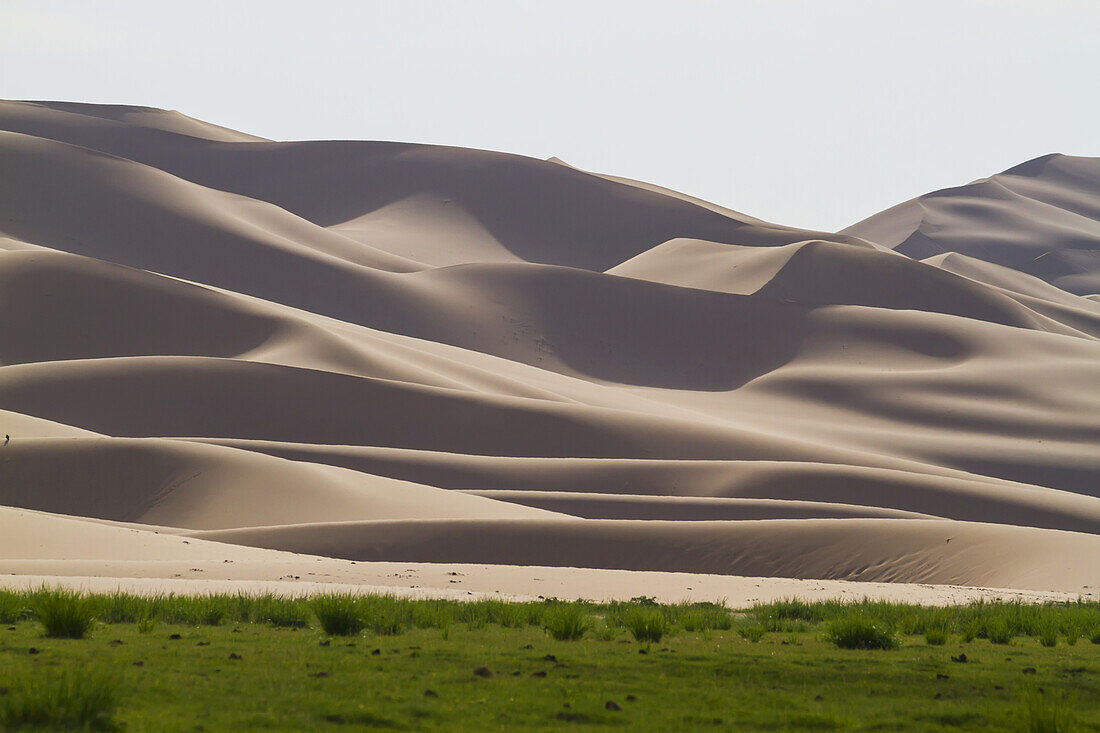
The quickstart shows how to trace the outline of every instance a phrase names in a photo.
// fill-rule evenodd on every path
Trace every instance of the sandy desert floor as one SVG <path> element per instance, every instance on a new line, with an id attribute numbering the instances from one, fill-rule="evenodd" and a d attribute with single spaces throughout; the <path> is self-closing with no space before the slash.
<path id="1" fill-rule="evenodd" d="M 785 596 L 871 596 L 941 603 L 977 597 L 1067 598 L 1100 593 L 1100 159 L 1049 155 L 973 183 L 916 198 L 833 234 L 775 225 L 656 186 L 578 170 L 561 161 L 426 145 L 345 141 L 273 142 L 159 109 L 50 102 L 0 102 L 0 442 L 0 561 L 0 584 L 18 586 L 63 580 L 77 587 L 190 590 L 261 587 L 295 594 L 332 582 L 412 594 L 693 598 L 743 603 Z"/>

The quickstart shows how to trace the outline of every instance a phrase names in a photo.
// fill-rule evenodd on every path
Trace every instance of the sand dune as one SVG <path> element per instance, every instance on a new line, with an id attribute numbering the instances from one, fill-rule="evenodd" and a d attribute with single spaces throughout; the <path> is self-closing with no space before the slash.
<path id="1" fill-rule="evenodd" d="M 915 258 L 925 258 L 948 252 L 956 252 L 1034 275 L 1070 293 L 1085 295 L 1100 292 L 1100 159 L 1051 154 L 1025 162 L 999 174 L 959 187 L 933 192 L 875 215 L 844 230 L 848 234 L 873 241 Z"/>
<path id="2" fill-rule="evenodd" d="M 588 521 L 428 520 L 300 525 L 190 533 L 191 537 L 349 559 L 427 561 L 445 557 L 454 562 L 590 567 L 595 556 L 603 567 L 630 570 L 684 571 L 772 577 L 837 577 L 866 582 L 898 581 L 1070 591 L 1091 587 L 1096 572 L 1095 559 L 1100 551 L 1100 536 L 1028 528 L 1010 528 L 992 524 L 900 519 L 805 519 L 740 522 Z M 1003 551 L 1012 546 L 1017 554 L 1011 563 L 1004 563 Z"/>
<path id="3" fill-rule="evenodd" d="M 23 439 L 7 446 L 4 463 L 0 464 L 0 505 L 110 520 L 193 529 L 213 529 L 303 522 L 438 517 L 545 517 L 549 512 L 330 466 L 288 461 L 256 453 L 181 441 L 104 438 L 70 438 L 62 439 Z"/>
<path id="4" fill-rule="evenodd" d="M 327 581 L 376 584 L 392 563 L 475 563 L 485 591 L 497 571 L 517 593 L 536 595 L 532 569 L 521 579 L 503 565 L 539 567 L 579 594 L 594 592 L 603 571 L 624 589 L 648 578 L 668 594 L 682 582 L 660 573 L 1007 587 L 1088 594 L 1100 579 L 1100 302 L 1088 296 L 1100 289 L 1100 167 L 1094 159 L 1047 156 L 983 180 L 899 205 L 837 234 L 784 227 L 647 183 L 586 172 L 557 161 L 439 146 L 351 141 L 276 143 L 160 109 L 54 102 L 0 102 L 0 440 L 0 525 L 0 570 L 34 576 L 185 578 L 188 564 L 241 562 L 224 582 L 279 581 L 265 565 L 300 576 L 311 563 L 326 567 Z"/>

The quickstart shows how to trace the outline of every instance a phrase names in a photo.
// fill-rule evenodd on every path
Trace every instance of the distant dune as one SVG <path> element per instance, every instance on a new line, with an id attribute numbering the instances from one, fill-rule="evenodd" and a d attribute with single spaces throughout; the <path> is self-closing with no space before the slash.
<path id="1" fill-rule="evenodd" d="M 636 579 L 607 581 L 633 594 L 645 577 L 666 597 L 693 573 L 710 590 L 721 576 L 974 586 L 1088 595 L 1100 593 L 1100 159 L 1047 155 L 977 182 L 917 197 L 835 234 L 780 226 L 656 186 L 519 156 L 439 146 L 375 142 L 273 142 L 159 109 L 55 102 L 0 102 L 0 442 L 0 561 L 0 572 L 22 577 L 174 578 L 190 564 L 233 583 L 289 578 L 354 582 L 379 582 L 362 565 L 477 564 L 479 593 L 492 589 L 493 566 L 514 592 L 538 591 L 535 574 L 557 577 L 559 595 L 592 594 L 600 571 L 631 571 Z"/>

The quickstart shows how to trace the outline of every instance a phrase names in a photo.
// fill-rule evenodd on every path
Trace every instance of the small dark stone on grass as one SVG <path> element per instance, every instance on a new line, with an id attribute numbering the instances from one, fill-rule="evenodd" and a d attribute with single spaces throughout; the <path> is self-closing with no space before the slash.
<path id="1" fill-rule="evenodd" d="M 527 644 L 523 646 L 522 649 L 533 649 L 533 645 L 531 644 Z"/>
<path id="2" fill-rule="evenodd" d="M 937 673 L 936 678 L 939 679 L 944 680 L 949 679 L 949 675 L 941 673 Z"/>
<path id="3" fill-rule="evenodd" d="M 994 688 L 996 690 L 1003 690 L 1004 688 L 1003 686 L 999 685 L 995 685 Z"/>
<path id="4" fill-rule="evenodd" d="M 823 701 L 824 699 L 822 695 L 816 695 L 814 699 L 814 701 L 819 702 Z"/>
<path id="5" fill-rule="evenodd" d="M 968 662 L 967 655 L 963 653 L 957 656 L 951 656 L 951 661 L 958 663 L 964 663 Z"/>
<path id="6" fill-rule="evenodd" d="M 936 693 L 936 695 L 934 695 L 933 699 L 941 699 L 942 697 L 942 693 Z"/>
<path id="7" fill-rule="evenodd" d="M 381 655 L 381 649 L 377 648 L 376 647 L 373 651 L 372 649 L 371 655 L 376 656 Z"/>
<path id="8" fill-rule="evenodd" d="M 209 646 L 211 642 L 205 641 L 200 641 L 195 645 L 200 646 Z"/>
<path id="9" fill-rule="evenodd" d="M 1036 668 L 1032 667 L 1025 667 L 1022 671 L 1023 674 L 1037 674 L 1037 672 Z"/>
<path id="10" fill-rule="evenodd" d="M 605 709 L 612 711 L 621 711 L 622 709 L 618 703 L 613 700 L 608 700 L 605 704 Z"/>
<path id="11" fill-rule="evenodd" d="M 545 661 L 556 662 L 557 658 L 553 655 L 551 654 L 547 654 L 542 658 L 544 662 Z"/>
<path id="12" fill-rule="evenodd" d="M 521 671 L 518 670 L 514 672 L 513 671 L 512 676 L 519 676 L 521 675 Z"/>
<path id="13" fill-rule="evenodd" d="M 28 654 L 35 655 L 41 653 L 39 652 L 41 651 L 34 647 L 30 647 L 28 650 Z"/>
<path id="14" fill-rule="evenodd" d="M 140 667 L 144 666 L 144 662 L 140 660 L 132 662 L 132 666 L 135 666 Z"/>
<path id="15" fill-rule="evenodd" d="M 17 629 L 18 628 L 14 626 L 11 626 L 7 627 L 8 632 L 9 631 L 16 631 Z"/>
<path id="16" fill-rule="evenodd" d="M 172 633 L 168 638 L 170 640 L 178 640 L 182 638 L 180 634 L 176 633 Z"/>
<path id="17" fill-rule="evenodd" d="M 476 676 L 480 677 L 487 678 L 492 676 L 492 671 L 486 667 L 482 666 L 475 669 L 473 673 Z"/>
<path id="18" fill-rule="evenodd" d="M 238 660 L 242 659 L 241 655 L 240 655 L 236 653 L 230 653 L 230 654 L 227 659 L 234 660 Z"/>
<path id="19" fill-rule="evenodd" d="M 632 694 L 628 694 L 625 698 L 627 702 L 632 702 L 636 701 L 637 697 Z"/>
<path id="20" fill-rule="evenodd" d="M 424 696 L 430 698 L 437 698 L 440 696 L 436 692 L 430 689 L 424 690 Z"/>
<path id="21" fill-rule="evenodd" d="M 648 654 L 648 652 L 647 650 L 643 648 L 638 650 L 638 653 L 644 655 L 644 654 Z"/>
<path id="22" fill-rule="evenodd" d="M 345 646 L 348 647 L 354 647 L 357 645 L 354 643 L 346 643 Z"/>

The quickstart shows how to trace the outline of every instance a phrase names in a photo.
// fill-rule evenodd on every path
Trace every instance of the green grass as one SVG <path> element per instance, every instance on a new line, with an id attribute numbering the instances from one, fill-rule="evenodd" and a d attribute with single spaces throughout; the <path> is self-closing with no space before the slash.
<path id="1" fill-rule="evenodd" d="M 948 633 L 942 629 L 930 629 L 925 632 L 925 643 L 931 646 L 942 646 L 946 644 L 949 638 Z"/>
<path id="2" fill-rule="evenodd" d="M 25 594 L 20 594 L 12 591 L 0 590 L 0 624 L 11 624 L 16 622 L 22 618 L 27 611 L 27 600 Z"/>
<path id="3" fill-rule="evenodd" d="M 842 649 L 881 650 L 898 649 L 899 643 L 897 636 L 888 623 L 880 619 L 863 615 L 860 611 L 856 611 L 847 616 L 835 619 L 828 624 L 825 633 L 826 639 Z"/>
<path id="4" fill-rule="evenodd" d="M 59 638 L 82 639 L 90 632 L 96 617 L 96 604 L 93 600 L 73 591 L 61 589 L 51 590 L 43 589 L 30 597 L 30 605 L 36 618 L 40 621 L 48 637 Z"/>
<path id="5" fill-rule="evenodd" d="M 1100 627 L 1100 603 L 1074 603 L 1021 608 L 1016 604 L 979 604 L 946 608 L 924 608 L 894 604 L 782 603 L 736 611 L 712 604 L 655 604 L 648 600 L 614 604 L 416 601 L 383 596 L 321 596 L 305 601 L 271 596 L 139 597 L 120 594 L 82 598 L 99 618 L 94 633 L 82 640 L 48 638 L 35 614 L 43 592 L 15 595 L 16 617 L 0 634 L 0 731 L 30 725 L 58 729 L 122 728 L 128 731 L 241 730 L 510 730 L 609 727 L 666 730 L 1068 730 L 1100 729 L 1100 644 L 1043 646 L 1040 637 L 1052 627 L 1062 639 L 1076 627 L 1087 636 Z M 895 650 L 837 648 L 837 633 L 864 641 L 884 629 L 898 643 Z M 659 639 L 634 639 L 626 620 L 643 619 L 663 630 Z M 580 639 L 557 641 L 545 630 L 556 618 L 566 627 L 586 626 Z M 1011 646 L 994 646 L 1000 626 L 1013 630 Z M 328 633 L 334 623 L 348 634 Z M 928 643 L 942 632 L 943 645 Z"/>
<path id="6" fill-rule="evenodd" d="M 321 627 L 326 634 L 337 636 L 348 636 L 357 635 L 366 628 L 367 624 L 360 609 L 360 602 L 358 598 L 350 595 L 331 594 L 317 596 L 312 602 L 312 608 L 318 619 Z"/>
<path id="7" fill-rule="evenodd" d="M 760 642 L 766 634 L 765 628 L 760 626 L 750 626 L 746 627 L 738 628 L 738 635 L 745 640 L 754 643 Z"/>
<path id="8" fill-rule="evenodd" d="M 582 638 L 592 627 L 591 617 L 585 606 L 580 603 L 556 603 L 546 608 L 542 615 L 542 621 L 545 629 L 552 638 L 559 641 L 574 641 Z"/>
<path id="9" fill-rule="evenodd" d="M 1034 733 L 1063 733 L 1074 729 L 1068 705 L 1064 696 L 1056 693 L 1049 694 L 1042 688 L 1030 686 L 1021 694 L 1021 714 L 1024 730 Z"/>
<path id="10" fill-rule="evenodd" d="M 4 730 L 17 730 L 25 728 L 63 730 L 116 730 L 118 726 L 115 717 L 119 702 L 119 675 L 115 672 L 94 667 L 91 671 L 66 669 L 52 671 L 44 670 L 28 670 L 26 674 L 16 678 L 0 697 L 0 727 Z"/>
<path id="11" fill-rule="evenodd" d="M 621 616 L 621 623 L 630 633 L 636 641 L 655 643 L 660 641 L 669 630 L 669 622 L 661 609 L 649 607 L 634 607 L 626 610 Z"/>

